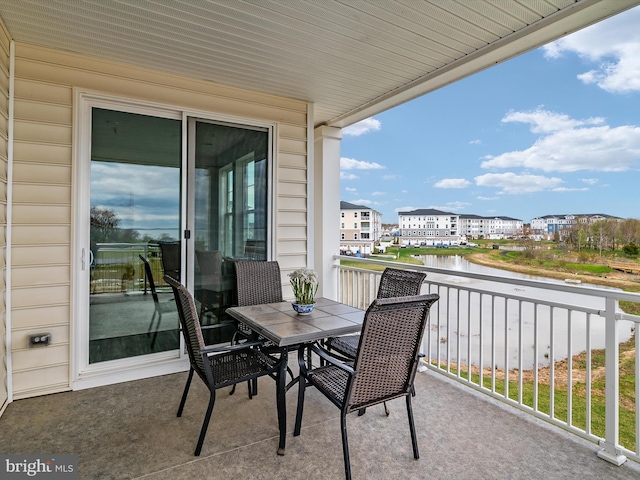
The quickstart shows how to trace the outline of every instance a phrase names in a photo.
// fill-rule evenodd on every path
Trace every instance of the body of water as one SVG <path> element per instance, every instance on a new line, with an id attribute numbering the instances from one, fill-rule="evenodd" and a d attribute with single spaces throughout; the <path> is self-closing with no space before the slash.
<path id="1" fill-rule="evenodd" d="M 427 279 L 451 284 L 450 288 L 440 288 L 437 292 L 441 296 L 431 313 L 429 340 L 433 357 L 435 352 L 440 352 L 440 358 L 460 363 L 512 369 L 519 366 L 521 351 L 523 370 L 548 365 L 552 358 L 557 361 L 585 351 L 588 338 L 592 349 L 600 349 L 605 347 L 605 318 L 559 307 L 553 308 L 541 305 L 536 308 L 532 303 L 507 300 L 505 296 L 519 296 L 582 307 L 604 310 L 605 303 L 603 298 L 585 294 L 577 294 L 455 276 L 455 271 L 464 271 L 510 278 L 537 280 L 559 284 L 565 282 L 511 272 L 474 264 L 459 256 L 427 256 L 419 256 L 426 266 L 450 270 L 451 274 L 428 274 Z M 634 322 L 619 321 L 619 339 L 624 342 L 632 337 Z M 463 289 L 479 289 L 492 292 L 498 296 L 467 292 Z M 534 347 L 537 324 L 537 356 Z"/>

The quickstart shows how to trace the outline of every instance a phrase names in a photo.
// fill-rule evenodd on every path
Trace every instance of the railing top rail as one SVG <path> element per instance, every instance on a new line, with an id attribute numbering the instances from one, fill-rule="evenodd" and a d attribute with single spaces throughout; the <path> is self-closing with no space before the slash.
<path id="1" fill-rule="evenodd" d="M 640 302 L 640 294 L 590 285 L 570 285 L 562 283 L 557 280 L 538 280 L 522 279 L 511 277 L 506 277 L 494 275 L 424 266 L 420 265 L 369 259 L 365 258 L 349 257 L 347 261 L 365 264 L 380 265 L 397 268 L 403 268 L 431 273 L 475 279 L 513 285 L 526 286 L 535 288 L 579 294 L 596 296 L 604 298 L 611 298 L 617 300 L 625 300 L 633 302 Z M 334 260 L 342 260 L 345 258 L 339 255 L 335 255 Z M 340 267 L 346 269 L 355 267 Z"/>

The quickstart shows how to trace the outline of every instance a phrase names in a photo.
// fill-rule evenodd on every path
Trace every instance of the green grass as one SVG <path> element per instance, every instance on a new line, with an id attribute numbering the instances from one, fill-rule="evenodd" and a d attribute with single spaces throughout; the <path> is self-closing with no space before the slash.
<path id="1" fill-rule="evenodd" d="M 635 356 L 633 352 L 635 348 L 635 338 L 620 345 L 619 384 L 619 444 L 628 449 L 634 451 L 636 446 L 635 429 L 635 380 Z M 605 436 L 605 384 L 606 380 L 604 375 L 593 375 L 599 370 L 605 368 L 605 349 L 592 350 L 591 364 L 593 381 L 591 387 L 591 433 L 602 438 Z M 572 397 L 571 425 L 586 431 L 587 419 L 586 382 L 574 382 Z M 567 421 L 568 390 L 566 385 L 554 387 L 554 409 L 553 418 L 563 422 Z M 551 416 L 550 404 L 551 390 L 549 385 L 539 384 L 537 410 Z M 523 381 L 522 390 L 522 404 L 534 408 L 535 391 L 533 381 L 527 382 Z M 572 371 L 574 375 L 586 369 L 586 353 L 573 357 Z M 508 385 L 508 398 L 518 402 L 518 382 L 509 380 Z M 494 391 L 498 394 L 504 396 L 505 388 L 505 380 L 496 378 Z M 483 376 L 482 383 L 483 387 L 491 390 L 491 376 Z M 471 373 L 471 382 L 480 386 L 480 375 Z M 468 380 L 466 365 L 461 365 L 461 378 Z M 432 365 L 438 365 L 433 360 Z"/>

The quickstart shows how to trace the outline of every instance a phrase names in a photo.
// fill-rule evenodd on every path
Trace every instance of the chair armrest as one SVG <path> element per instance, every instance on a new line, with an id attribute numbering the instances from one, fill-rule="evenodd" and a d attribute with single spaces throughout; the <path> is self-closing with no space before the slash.
<path id="1" fill-rule="evenodd" d="M 316 344 L 316 347 L 321 350 L 327 355 L 345 364 L 350 365 L 354 364 L 354 358 L 342 355 L 336 351 L 328 349 L 322 342 Z"/>
<path id="2" fill-rule="evenodd" d="M 217 324 L 215 324 L 201 325 L 201 330 L 205 330 L 222 328 L 224 327 L 235 326 L 235 323 L 230 321 L 224 321 Z"/>
<path id="3" fill-rule="evenodd" d="M 350 366 L 345 363 L 345 359 L 330 354 L 323 348 L 316 343 L 315 343 L 309 347 L 313 351 L 323 359 L 329 363 L 345 371 L 351 375 L 355 375 L 355 370 Z M 303 355 L 303 349 L 299 349 L 299 355 Z"/>
<path id="4" fill-rule="evenodd" d="M 258 341 L 254 342 L 250 342 L 239 344 L 235 344 L 230 346 L 208 347 L 201 349 L 199 353 L 202 355 L 207 355 L 215 353 L 228 352 L 247 350 L 251 348 L 263 345 L 265 341 Z"/>

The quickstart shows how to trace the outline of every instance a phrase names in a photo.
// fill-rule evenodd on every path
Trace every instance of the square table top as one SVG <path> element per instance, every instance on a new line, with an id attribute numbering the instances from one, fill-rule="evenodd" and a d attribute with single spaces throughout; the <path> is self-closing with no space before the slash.
<path id="1" fill-rule="evenodd" d="M 329 337 L 359 332 L 364 318 L 365 311 L 325 298 L 316 298 L 316 305 L 313 311 L 307 315 L 298 315 L 293 309 L 291 302 L 285 302 L 228 308 L 226 312 L 259 334 L 272 341 L 279 346 L 287 346 L 316 341 Z"/>

